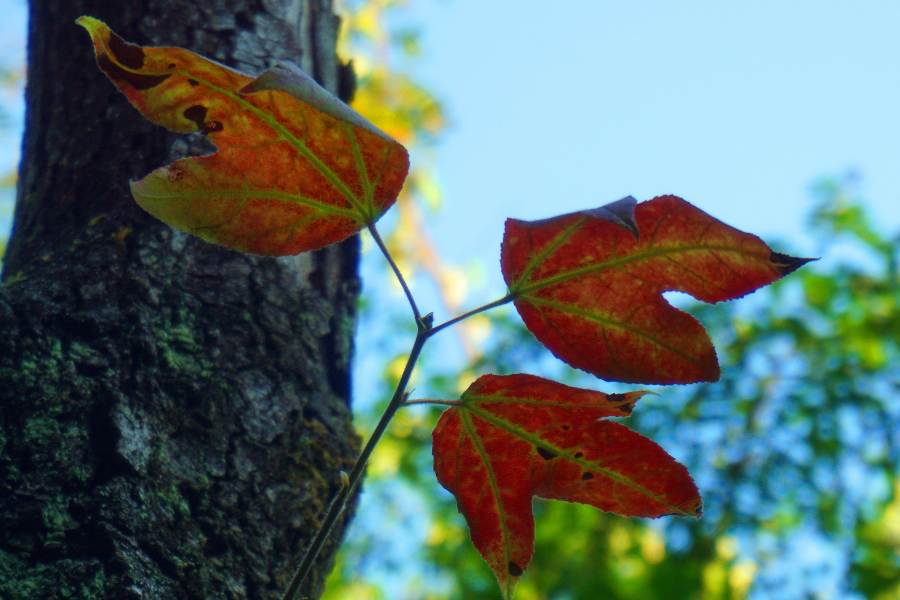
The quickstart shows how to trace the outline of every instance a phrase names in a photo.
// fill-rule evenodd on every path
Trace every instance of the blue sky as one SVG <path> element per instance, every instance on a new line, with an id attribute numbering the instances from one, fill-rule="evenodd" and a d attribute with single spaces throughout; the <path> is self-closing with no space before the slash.
<path id="1" fill-rule="evenodd" d="M 24 81 L 20 81 L 18 86 L 0 86 L 0 179 L 17 169 L 21 140 L 24 106 L 23 94 Z M 25 60 L 27 9 L 24 0 L 0 0 L 0 14 L 4 15 L 0 22 L 0 74 L 5 70 L 23 68 Z M 4 237 L 11 224 L 14 195 L 10 190 L 0 191 L 0 238 Z"/>
<path id="2" fill-rule="evenodd" d="M 900 7 L 897 2 L 658 2 L 542 1 L 414 0 L 405 20 L 422 29 L 425 55 L 414 71 L 446 103 L 453 127 L 436 151 L 438 171 L 446 197 L 444 209 L 432 226 L 437 245 L 445 257 L 455 263 L 481 257 L 487 266 L 488 289 L 502 289 L 496 262 L 503 223 L 507 216 L 530 219 L 601 205 L 631 193 L 640 200 L 667 193 L 680 195 L 728 224 L 768 237 L 795 238 L 798 249 L 815 250 L 800 233 L 809 207 L 808 186 L 817 177 L 854 170 L 862 175 L 862 192 L 885 230 L 900 229 Z M 0 54 L 8 64 L 20 64 L 24 51 L 25 3 L 20 0 L 1 0 L 6 17 L 0 25 Z M 17 163 L 19 128 L 1 131 L 0 171 L 6 172 Z M 21 101 L 5 98 L 4 106 L 21 111 Z"/>
<path id="3" fill-rule="evenodd" d="M 761 236 L 781 250 L 814 257 L 821 250 L 804 231 L 811 205 L 810 185 L 820 177 L 858 173 L 861 192 L 883 232 L 900 232 L 900 2 L 663 2 L 414 0 L 401 26 L 419 26 L 425 55 L 413 68 L 414 75 L 445 102 L 453 127 L 435 151 L 437 172 L 446 198 L 442 212 L 428 224 L 439 251 L 449 262 L 483 261 L 487 283 L 468 304 L 474 306 L 504 293 L 498 262 L 504 218 L 534 219 L 601 205 L 630 194 L 641 200 L 668 193 L 679 195 L 726 223 Z M 791 541 L 787 596 L 796 595 L 806 572 L 814 572 L 822 598 L 840 596 L 847 562 L 838 547 L 805 533 Z M 365 263 L 366 290 L 383 289 L 379 280 L 386 277 L 379 257 L 372 251 Z M 361 351 L 357 368 L 357 391 L 378 367 Z M 831 252 L 812 268 L 833 269 L 833 261 L 848 258 Z M 374 499 L 366 498 L 362 515 L 373 512 Z M 415 294 L 427 297 L 427 286 L 418 286 Z M 443 346 L 439 356 L 452 356 L 452 348 Z M 364 327 L 360 339 L 364 348 L 369 331 Z M 437 303 L 419 302 L 428 311 Z"/>
<path id="4" fill-rule="evenodd" d="M 573 0 L 565 3 L 416 0 L 409 19 L 422 28 L 425 56 L 414 72 L 445 101 L 454 127 L 437 150 L 438 171 L 446 196 L 445 208 L 432 227 L 440 251 L 449 259 L 460 263 L 474 256 L 485 258 L 490 289 L 503 290 L 496 261 L 505 217 L 532 219 L 597 206 L 630 194 L 641 200 L 667 193 L 679 195 L 727 223 L 767 238 L 791 238 L 796 250 L 815 252 L 813 244 L 801 232 L 810 207 L 809 184 L 820 176 L 857 171 L 862 177 L 861 191 L 885 231 L 900 230 L 900 2 L 608 2 Z"/>

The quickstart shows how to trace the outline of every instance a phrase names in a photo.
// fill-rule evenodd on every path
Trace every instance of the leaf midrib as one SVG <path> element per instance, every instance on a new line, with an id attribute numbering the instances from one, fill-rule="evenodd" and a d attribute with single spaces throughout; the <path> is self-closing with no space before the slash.
<path id="1" fill-rule="evenodd" d="M 153 195 L 141 193 L 141 197 L 156 200 L 181 199 L 191 199 L 208 196 L 217 197 L 241 197 L 264 196 L 268 198 L 275 198 L 289 202 L 306 205 L 319 210 L 324 213 L 342 216 L 358 222 L 364 222 L 359 214 L 297 195 L 286 194 L 279 192 L 265 190 L 261 191 L 239 190 L 211 190 L 194 194 L 180 193 L 172 193 L 164 195 Z"/>
<path id="2" fill-rule="evenodd" d="M 632 403 L 629 399 L 617 404 L 604 405 L 594 404 L 561 404 L 557 402 L 551 402 L 504 396 L 488 396 L 480 395 L 476 398 L 466 397 L 461 398 L 465 400 L 483 402 L 492 402 L 521 404 L 535 406 L 543 406 L 559 408 L 574 409 L 580 408 L 589 409 L 618 409 Z"/>
<path id="3" fill-rule="evenodd" d="M 693 516 L 685 511 L 680 507 L 657 495 L 629 479 L 583 459 L 578 459 L 564 450 L 546 442 L 538 437 L 499 418 L 467 402 L 467 403 L 459 407 L 460 410 L 469 411 L 480 418 L 493 425 L 533 445 L 544 448 L 581 466 L 590 472 L 598 472 L 609 478 L 628 486 L 660 503 L 670 507 L 684 516 Z"/>
<path id="4" fill-rule="evenodd" d="M 203 78 L 192 73 L 176 70 L 157 73 L 147 73 L 119 65 L 121 67 L 132 72 L 147 75 L 165 75 L 178 74 L 192 79 L 201 83 L 210 89 L 220 93 L 237 102 L 264 121 L 314 166 L 339 192 L 345 196 L 360 216 L 356 219 L 364 222 L 374 217 L 360 204 L 359 200 L 332 170 L 324 164 L 321 159 L 305 146 L 304 142 L 296 137 L 276 120 L 247 100 L 241 95 L 213 84 Z M 361 180 L 366 181 L 367 176 L 362 171 L 360 174 Z M 389 144 L 387 152 L 391 153 L 393 149 Z M 351 143 L 356 143 L 354 138 Z M 266 90 L 272 92 L 277 90 Z M 301 104 L 302 100 L 297 99 Z M 120 63 L 116 59 L 116 64 Z"/>
<path id="5" fill-rule="evenodd" d="M 373 199 L 374 193 L 374 186 L 370 181 L 368 175 L 368 170 L 366 165 L 357 139 L 350 124 L 344 122 L 344 129 L 347 136 L 351 143 L 353 155 L 357 166 L 365 195 L 366 206 L 368 211 L 367 215 L 371 217 L 374 213 Z"/>
<path id="6" fill-rule="evenodd" d="M 623 322 L 610 319 L 606 319 L 599 315 L 568 304 L 564 304 L 539 298 L 532 297 L 528 297 L 524 299 L 536 305 L 549 306 L 562 312 L 566 312 L 577 315 L 588 320 L 612 327 L 625 330 L 649 341 L 659 347 L 672 352 L 690 362 L 702 367 L 704 366 L 702 359 L 696 358 L 684 353 L 683 351 L 676 347 L 661 341 L 649 333 L 645 331 L 629 325 Z M 674 310 L 678 310 L 670 306 Z"/>
<path id="7" fill-rule="evenodd" d="M 563 282 L 567 280 L 600 271 L 621 266 L 630 263 L 650 258 L 688 252 L 709 251 L 726 252 L 755 257 L 756 255 L 738 248 L 723 246 L 685 246 L 674 248 L 658 249 L 634 254 L 620 259 L 610 260 L 596 265 L 592 265 L 557 275 L 553 277 L 535 282 L 520 289 L 516 289 L 513 285 L 510 293 L 520 297 L 543 288 Z M 535 269 L 530 265 L 525 271 L 529 273 Z"/>
<path id="8" fill-rule="evenodd" d="M 507 563 L 512 562 L 511 552 L 510 535 L 506 520 L 505 512 L 490 459 L 481 442 L 480 438 L 476 433 L 468 415 L 464 410 L 460 416 L 465 428 L 484 464 L 487 472 L 492 492 L 494 496 L 497 506 L 497 511 L 503 536 L 503 540 Z M 510 590 L 508 588 L 504 596 L 509 597 Z M 508 582 L 513 581 L 508 578 Z"/>

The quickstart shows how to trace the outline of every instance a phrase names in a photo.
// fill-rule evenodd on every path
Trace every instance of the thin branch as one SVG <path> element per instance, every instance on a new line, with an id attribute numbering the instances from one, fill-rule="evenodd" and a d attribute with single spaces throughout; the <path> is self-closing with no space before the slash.
<path id="1" fill-rule="evenodd" d="M 508 303 L 514 300 L 516 296 L 511 294 L 508 294 L 502 298 L 458 316 L 430 329 L 427 333 L 429 337 L 446 328 L 477 314 Z"/>
<path id="2" fill-rule="evenodd" d="M 343 486 L 329 506 L 323 518 L 322 523 L 296 571 L 282 600 L 294 600 L 300 586 L 308 574 L 321 548 L 328 536 L 334 523 L 345 507 L 347 499 L 361 480 L 367 461 L 397 410 L 403 405 L 407 397 L 405 390 L 421 351 L 428 339 L 428 316 L 424 319 L 417 319 L 420 329 L 416 337 L 405 367 L 389 404 L 358 458 L 348 477 L 342 476 Z"/>
<path id="3" fill-rule="evenodd" d="M 427 404 L 436 405 L 457 406 L 461 406 L 465 403 L 461 400 L 450 400 L 428 399 L 419 399 L 417 400 L 407 401 L 402 405 L 405 407 L 416 405 L 423 405 Z"/>
<path id="4" fill-rule="evenodd" d="M 411 292 L 403 276 L 386 246 L 379 234 L 375 226 L 374 222 L 368 222 L 367 228 L 391 267 L 403 290 L 407 298 L 413 312 L 415 320 L 418 326 L 421 319 L 421 315 Z"/>
<path id="5" fill-rule="evenodd" d="M 342 487 L 330 504 L 328 510 L 315 538 L 307 549 L 301 562 L 293 577 L 291 582 L 284 595 L 282 600 L 292 600 L 305 577 L 308 573 L 324 542 L 342 511 L 344 507 L 351 488 L 350 481 L 346 472 L 340 471 Z"/>

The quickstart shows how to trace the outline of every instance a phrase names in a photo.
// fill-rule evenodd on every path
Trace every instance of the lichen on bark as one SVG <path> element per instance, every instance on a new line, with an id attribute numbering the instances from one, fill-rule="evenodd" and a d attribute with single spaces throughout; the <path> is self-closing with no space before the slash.
<path id="1" fill-rule="evenodd" d="M 350 413 L 349 360 L 358 291 L 356 238 L 304 258 L 266 259 L 236 253 L 178 233 L 144 214 L 129 197 L 127 183 L 184 152 L 204 151 L 204 141 L 175 136 L 142 120 L 96 68 L 89 43 L 73 21 L 82 14 L 94 15 L 139 44 L 179 45 L 245 70 L 280 59 L 312 58 L 316 71 L 338 68 L 335 59 L 317 58 L 322 49 L 299 47 L 299 3 L 253 0 L 109 2 L 33 0 L 30 28 L 26 130 L 14 227 L 0 288 L 0 521 L 0 598 L 173 599 L 279 598 L 299 555 L 314 532 L 319 513 L 339 484 L 339 470 L 349 468 L 359 448 Z M 341 523 L 302 594 L 318 598 L 344 527 Z M 316 28 L 335 26 L 325 3 L 315 2 Z"/>

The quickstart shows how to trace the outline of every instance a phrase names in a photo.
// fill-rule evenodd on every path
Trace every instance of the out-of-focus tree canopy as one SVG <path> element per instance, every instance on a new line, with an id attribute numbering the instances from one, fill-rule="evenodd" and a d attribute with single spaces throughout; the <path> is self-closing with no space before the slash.
<path id="1" fill-rule="evenodd" d="M 888 237 L 869 222 L 851 179 L 824 179 L 812 188 L 813 204 L 808 228 L 829 260 L 807 266 L 796 275 L 742 301 L 711 306 L 694 303 L 685 306 L 710 329 L 724 372 L 719 383 L 657 389 L 662 396 L 644 399 L 626 424 L 652 437 L 691 469 L 704 496 L 706 513 L 700 521 L 626 519 L 579 505 L 536 500 L 537 540 L 534 560 L 516 592 L 522 600 L 809 598 L 847 597 L 883 600 L 900 597 L 900 283 L 897 265 L 900 237 Z M 493 599 L 499 597 L 492 574 L 472 546 L 452 498 L 438 486 L 431 471 L 430 432 L 441 410 L 420 408 L 401 411 L 373 457 L 366 486 L 369 496 L 325 598 L 392 598 Z M 390 56 L 415 57 L 420 47 L 409 31 L 389 32 L 385 18 L 408 3 L 382 0 L 347 6 L 342 51 L 360 67 L 360 93 L 353 106 L 413 147 L 437 139 L 446 122 L 434 97 L 408 77 L 391 73 Z M 465 333 L 472 364 L 449 366 L 426 354 L 416 386 L 419 397 L 456 397 L 461 386 L 480 373 L 534 372 L 607 392 L 624 389 L 561 367 L 536 343 L 513 312 L 489 313 L 491 336 L 483 347 Z M 429 244 L 418 211 L 414 220 L 400 221 L 392 242 L 410 271 L 420 266 L 415 248 Z M 425 266 L 446 297 L 454 294 L 447 267 L 438 260 Z M 391 389 L 404 347 L 388 340 L 381 348 L 398 353 L 385 372 L 384 390 Z M 408 200 L 438 203 L 437 186 L 418 185 L 414 177 Z M 386 402 L 386 398 L 358 414 L 360 428 L 369 430 Z M 398 302 L 398 324 L 406 321 L 405 307 Z M 435 181 L 427 162 L 421 181 Z M 459 305 L 458 295 L 446 302 L 452 309 Z M 776 249 L 790 254 L 789 242 Z"/>
<path id="2" fill-rule="evenodd" d="M 0 136 L 12 137 L 9 132 L 15 132 L 15 128 L 20 125 L 12 107 L 13 99 L 23 91 L 24 77 L 24 64 L 17 64 L 12 57 L 0 55 Z M 0 166 L 0 266 L 5 252 L 9 229 L 11 221 L 17 175 L 14 169 L 10 169 L 5 166 Z M 17 146 L 2 148 L 2 152 L 14 157 L 18 150 Z"/>
<path id="3" fill-rule="evenodd" d="M 900 595 L 900 307 L 897 262 L 900 240 L 886 238 L 867 222 L 865 210 L 841 181 L 825 180 L 815 187 L 817 202 L 810 225 L 825 254 L 838 245 L 847 259 L 813 265 L 743 303 L 689 306 L 711 332 L 724 369 L 718 383 L 657 390 L 663 395 L 641 403 L 626 424 L 652 437 L 689 466 L 704 496 L 706 512 L 701 521 L 626 519 L 577 505 L 536 500 L 537 534 L 535 558 L 517 593 L 522 599 L 809 598 L 845 597 L 884 600 Z M 428 532 L 420 548 L 407 551 L 407 560 L 417 560 L 423 578 L 408 585 L 409 597 L 496 599 L 492 576 L 468 540 L 468 533 L 451 498 L 435 485 L 430 467 L 430 431 L 440 411 L 403 412 L 378 451 L 368 484 L 383 501 L 397 501 L 398 494 L 384 494 L 385 485 L 422 496 L 422 502 L 404 501 L 429 515 Z M 513 315 L 495 319 L 490 347 L 472 369 L 477 373 L 541 372 L 547 369 L 544 353 Z M 328 598 L 344 598 L 342 590 L 365 584 L 378 590 L 379 569 L 390 569 L 392 557 L 379 549 L 379 540 L 405 536 L 418 524 L 406 515 L 407 527 L 397 530 L 355 537 Z M 433 372 L 422 393 L 452 397 L 458 387 L 450 373 Z M 567 380 L 600 390 L 612 386 L 575 372 L 559 370 Z M 395 590 L 379 590 L 385 597 L 398 597 Z"/>
<path id="4" fill-rule="evenodd" d="M 21 88 L 23 77 L 23 69 L 17 69 L 4 63 L 3 57 L 0 57 L 0 130 L 8 130 L 13 124 L 8 105 L 8 100 L 12 93 Z M 0 170 L 0 265 L 6 247 L 9 224 L 11 220 L 13 201 L 13 193 L 17 179 L 15 170 L 6 171 Z"/>

